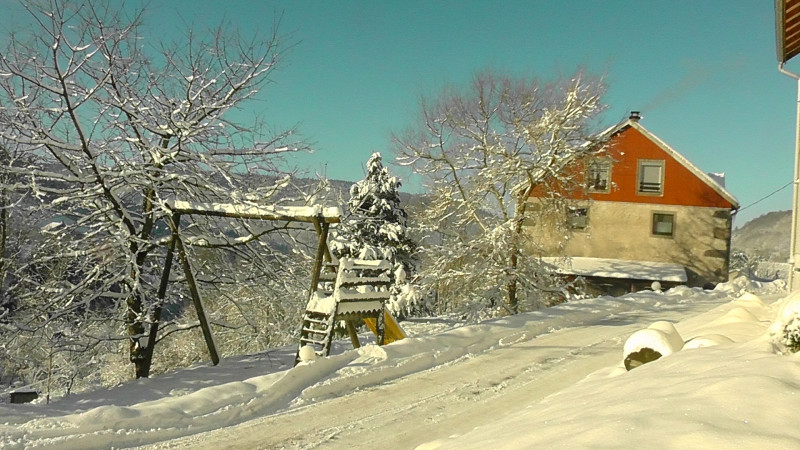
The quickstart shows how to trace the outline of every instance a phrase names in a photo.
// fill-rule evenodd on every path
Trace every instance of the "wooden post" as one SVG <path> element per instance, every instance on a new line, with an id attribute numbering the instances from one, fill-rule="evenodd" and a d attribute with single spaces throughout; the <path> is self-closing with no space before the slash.
<path id="1" fill-rule="evenodd" d="M 150 368 L 151 368 L 154 349 L 156 343 L 163 307 L 163 301 L 165 297 L 168 285 L 169 279 L 179 227 L 180 219 L 180 214 L 177 213 L 173 215 L 170 225 L 171 229 L 171 235 L 158 292 L 157 294 L 158 304 L 155 309 L 153 314 L 153 318 L 148 336 L 148 342 L 143 363 L 142 376 L 149 377 Z"/>
<path id="2" fill-rule="evenodd" d="M 385 306 L 381 308 L 381 310 L 376 321 L 376 341 L 377 345 L 382 346 L 385 344 L 385 336 L 386 332 L 385 319 Z"/>
<path id="3" fill-rule="evenodd" d="M 356 330 L 355 326 L 351 320 L 346 320 L 345 322 L 346 326 L 346 330 L 348 334 L 351 341 L 353 348 L 360 348 L 360 342 Z"/>
<path id="4" fill-rule="evenodd" d="M 314 224 L 318 237 L 318 246 L 313 270 L 309 298 L 317 289 L 323 266 L 323 260 L 330 262 L 332 258 L 327 244 L 327 240 L 330 223 L 336 223 L 340 221 L 341 212 L 340 208 L 323 208 L 309 214 L 307 208 L 244 205 L 216 203 L 190 202 L 174 200 L 170 207 L 174 215 L 174 243 L 169 243 L 178 249 L 178 255 L 182 262 L 184 271 L 212 361 L 216 365 L 219 360 L 211 331 L 207 321 L 197 287 L 183 243 L 179 236 L 177 219 L 184 214 L 246 219 L 310 222 Z M 158 329 L 158 322 L 160 318 L 160 308 L 154 311 L 154 326 L 150 329 L 153 339 Z M 165 273 L 161 281 L 160 291 L 165 293 L 169 275 Z M 165 269 L 168 273 L 169 263 Z"/>
<path id="5" fill-rule="evenodd" d="M 323 249 L 324 261 L 330 263 L 332 260 L 332 258 L 330 250 L 327 244 L 327 235 L 328 231 L 326 230 L 325 229 L 326 239 L 322 242 L 323 246 Z M 314 227 L 316 228 L 318 233 L 320 233 L 320 227 L 319 222 L 315 222 L 316 226 Z M 330 225 L 327 223 L 324 224 L 327 228 Z"/>
<path id="6" fill-rule="evenodd" d="M 309 299 L 317 289 L 323 262 L 323 258 L 327 249 L 327 240 L 329 225 L 327 222 L 320 223 L 316 218 L 313 222 L 318 233 L 318 245 L 312 275 L 311 287 L 309 293 Z"/>
<path id="7" fill-rule="evenodd" d="M 204 310 L 197 286 L 180 236 L 176 234 L 175 239 L 180 259 L 181 259 L 186 279 L 189 286 L 191 296 L 198 315 L 199 322 L 207 345 L 212 362 L 216 366 L 219 362 L 219 358 L 209 324 L 205 315 Z"/>

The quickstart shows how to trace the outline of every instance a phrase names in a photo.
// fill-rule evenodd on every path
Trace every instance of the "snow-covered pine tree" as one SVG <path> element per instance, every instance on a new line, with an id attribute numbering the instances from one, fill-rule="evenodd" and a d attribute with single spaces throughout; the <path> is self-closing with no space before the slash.
<path id="1" fill-rule="evenodd" d="M 411 312 L 418 304 L 420 297 L 408 282 L 408 275 L 414 268 L 413 256 L 417 246 L 407 234 L 407 214 L 401 204 L 398 190 L 402 183 L 383 166 L 381 154 L 375 151 L 367 161 L 367 172 L 365 178 L 351 186 L 346 216 L 337 229 L 331 242 L 331 252 L 338 258 L 386 259 L 394 265 L 393 273 L 392 296 L 387 306 L 393 314 L 402 316 Z"/>

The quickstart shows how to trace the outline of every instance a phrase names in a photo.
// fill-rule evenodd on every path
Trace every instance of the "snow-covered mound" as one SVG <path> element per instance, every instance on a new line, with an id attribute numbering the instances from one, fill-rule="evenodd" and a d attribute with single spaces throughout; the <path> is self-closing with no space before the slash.
<path id="1" fill-rule="evenodd" d="M 609 446 L 619 448 L 800 448 L 800 430 L 796 425 L 794 397 L 800 392 L 800 354 L 782 355 L 770 344 L 775 329 L 781 329 L 790 317 L 797 317 L 800 295 L 796 294 L 771 305 L 755 294 L 745 293 L 736 299 L 709 312 L 678 323 L 678 328 L 690 339 L 681 351 L 629 372 L 611 367 L 595 372 L 580 382 L 537 403 L 528 405 L 522 412 L 459 436 L 428 443 L 420 448 L 476 449 L 489 448 L 589 448 Z M 737 286 L 727 286 L 719 291 L 742 292 Z M 498 430 L 520 430 L 501 437 Z M 658 341 L 666 351 L 673 350 L 667 342 Z M 768 326 L 777 314 L 777 325 Z M 770 286 L 764 293 L 774 292 Z"/>
<path id="2" fill-rule="evenodd" d="M 684 345 L 684 341 L 677 330 L 671 322 L 663 321 L 659 321 L 654 323 L 647 328 L 636 332 L 631 337 L 627 339 L 623 348 L 623 363 L 628 371 L 641 365 L 671 354 L 682 349 Z"/>
<path id="3" fill-rule="evenodd" d="M 779 311 L 777 318 L 770 328 L 770 335 L 779 352 L 790 353 L 797 353 L 800 349 L 800 292 L 794 292 L 778 304 Z"/>

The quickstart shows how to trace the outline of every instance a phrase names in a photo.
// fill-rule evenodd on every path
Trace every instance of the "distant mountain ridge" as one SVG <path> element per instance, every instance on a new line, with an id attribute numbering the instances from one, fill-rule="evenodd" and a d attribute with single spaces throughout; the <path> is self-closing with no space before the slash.
<path id="1" fill-rule="evenodd" d="M 744 252 L 750 256 L 758 256 L 773 262 L 786 262 L 789 257 L 789 253 L 791 229 L 791 210 L 773 211 L 758 217 L 735 229 L 732 234 L 732 250 Z"/>

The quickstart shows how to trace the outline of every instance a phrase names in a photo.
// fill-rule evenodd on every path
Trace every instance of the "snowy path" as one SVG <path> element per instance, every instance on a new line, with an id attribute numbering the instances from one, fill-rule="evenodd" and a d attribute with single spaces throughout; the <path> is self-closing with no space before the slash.
<path id="1" fill-rule="evenodd" d="M 590 372 L 619 362 L 619 349 L 624 338 L 639 326 L 630 325 L 622 327 L 593 327 L 563 330 L 530 340 L 500 347 L 496 350 L 472 357 L 466 357 L 441 367 L 407 376 L 391 383 L 311 405 L 300 409 L 251 421 L 236 427 L 226 428 L 176 441 L 170 445 L 209 448 L 313 447 L 322 445 L 326 448 L 375 448 L 375 439 L 385 448 L 411 448 L 434 439 L 466 432 L 490 420 L 501 418 L 535 401 L 578 381 Z"/>
<path id="2" fill-rule="evenodd" d="M 196 448 L 374 448 L 377 440 L 383 448 L 413 448 L 424 443 L 465 433 L 476 427 L 511 416 L 533 403 L 576 383 L 591 373 L 620 363 L 622 345 L 630 334 L 658 320 L 677 321 L 708 310 L 720 304 L 720 298 L 708 298 L 701 302 L 673 305 L 656 311 L 636 310 L 605 317 L 596 309 L 589 320 L 599 325 L 580 326 L 542 333 L 536 329 L 510 332 L 500 335 L 492 349 L 476 354 L 468 354 L 451 362 L 393 380 L 388 383 L 349 393 L 324 384 L 319 388 L 345 396 L 317 401 L 308 406 L 253 420 L 240 425 L 191 436 L 155 446 L 159 448 L 191 447 Z M 572 314 L 581 316 L 580 308 Z"/>

